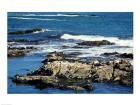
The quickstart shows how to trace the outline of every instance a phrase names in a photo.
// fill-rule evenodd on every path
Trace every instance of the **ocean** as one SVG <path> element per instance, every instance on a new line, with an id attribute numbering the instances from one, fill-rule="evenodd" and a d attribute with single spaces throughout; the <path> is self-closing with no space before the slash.
<path id="1" fill-rule="evenodd" d="M 38 28 L 42 29 L 42 31 L 30 33 L 28 34 L 14 35 L 8 34 L 8 42 L 14 42 L 14 40 L 24 40 L 22 39 L 33 41 L 39 41 L 39 44 L 29 43 L 31 44 L 19 43 L 13 46 L 16 47 L 30 47 L 32 46 L 38 49 L 30 53 L 23 57 L 8 58 L 8 93 L 49 93 L 78 93 L 70 90 L 62 90 L 49 88 L 49 89 L 40 90 L 36 89 L 32 86 L 17 85 L 12 82 L 9 78 L 17 74 L 25 74 L 36 69 L 43 64 L 40 62 L 44 59 L 49 52 L 57 51 L 58 52 L 63 52 L 67 54 L 71 54 L 75 57 L 88 60 L 99 59 L 103 60 L 116 59 L 108 57 L 102 56 L 103 53 L 110 52 L 129 53 L 133 53 L 133 12 L 45 12 L 8 12 L 8 33 L 17 31 L 33 29 Z M 93 83 L 97 88 L 90 93 L 118 93 L 133 93 L 133 88 L 110 83 Z M 77 42 L 86 41 L 99 41 L 101 40 L 107 40 L 111 42 L 115 43 L 115 45 L 97 46 L 93 46 L 86 48 L 87 47 L 79 48 L 75 48 Z M 83 93 L 89 93 L 84 91 Z"/>

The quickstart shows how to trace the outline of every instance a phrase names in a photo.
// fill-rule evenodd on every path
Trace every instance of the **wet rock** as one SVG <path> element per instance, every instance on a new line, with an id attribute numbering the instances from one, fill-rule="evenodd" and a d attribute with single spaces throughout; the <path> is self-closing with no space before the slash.
<path id="1" fill-rule="evenodd" d="M 77 91 L 81 91 L 86 90 L 90 91 L 94 88 L 93 85 L 89 84 L 89 79 L 87 83 L 86 81 L 83 86 L 83 82 L 81 85 L 81 80 L 75 80 L 77 81 L 69 80 L 64 80 L 57 78 L 56 78 L 49 76 L 16 76 L 12 79 L 13 81 L 14 82 L 18 84 L 22 84 L 20 83 L 25 84 L 36 85 L 34 86 L 40 89 L 52 87 L 51 88 L 66 89 L 68 89 Z"/>
<path id="2" fill-rule="evenodd" d="M 131 53 L 123 53 L 113 52 L 111 53 L 104 53 L 100 55 L 105 56 L 115 56 L 121 58 L 128 58 L 133 59 L 133 54 Z"/>
<path id="3" fill-rule="evenodd" d="M 37 75 L 40 76 L 38 75 L 43 76 L 49 76 L 53 75 L 53 71 L 51 69 L 47 69 L 43 66 L 41 67 L 37 70 L 27 74 L 29 76 L 35 76 Z"/>
<path id="4" fill-rule="evenodd" d="M 28 34 L 33 33 L 44 32 L 45 30 L 40 28 L 36 28 L 34 29 L 24 30 L 12 32 L 10 32 L 7 34 L 16 35 Z"/>
<path id="5" fill-rule="evenodd" d="M 111 56 L 119 54 L 118 52 L 112 52 L 110 53 L 106 53 L 100 54 L 103 56 Z"/>
<path id="6" fill-rule="evenodd" d="M 118 57 L 125 58 L 129 58 L 133 59 L 133 54 L 131 53 L 122 53 L 124 54 L 119 54 Z"/>
<path id="7" fill-rule="evenodd" d="M 28 47 L 24 48 L 25 47 L 17 48 L 12 48 L 8 47 L 8 57 L 15 57 L 24 56 L 28 53 L 34 50 L 36 49 L 32 47 Z"/>
<path id="8" fill-rule="evenodd" d="M 110 42 L 106 40 L 101 40 L 103 41 L 84 41 L 76 44 L 81 45 L 92 46 L 96 46 L 107 45 L 111 45 L 115 44 L 115 43 Z"/>
<path id="9" fill-rule="evenodd" d="M 61 47 L 64 49 L 70 48 L 70 46 L 64 45 Z"/>

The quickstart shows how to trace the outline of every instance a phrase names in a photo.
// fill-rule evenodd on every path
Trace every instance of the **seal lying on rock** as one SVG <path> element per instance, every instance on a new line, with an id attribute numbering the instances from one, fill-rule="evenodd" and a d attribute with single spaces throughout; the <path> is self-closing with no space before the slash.
<path id="1" fill-rule="evenodd" d="M 120 84 L 132 86 L 133 84 L 133 65 L 127 61 L 123 60 L 119 61 L 111 61 L 104 63 L 99 62 L 101 61 L 96 60 L 90 63 L 87 63 L 76 60 L 71 61 L 65 57 L 66 55 L 61 52 L 51 52 L 53 53 L 49 53 L 47 57 L 44 61 L 42 66 L 38 69 L 24 76 L 20 76 L 16 75 L 13 79 L 14 82 L 22 84 L 29 84 L 46 88 L 49 87 L 63 89 L 83 90 L 92 90 L 94 89 L 93 82 L 116 82 Z"/>

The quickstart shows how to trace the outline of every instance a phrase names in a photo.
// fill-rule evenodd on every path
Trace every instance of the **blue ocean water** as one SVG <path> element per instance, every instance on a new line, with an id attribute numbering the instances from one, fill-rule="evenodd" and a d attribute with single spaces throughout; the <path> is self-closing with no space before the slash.
<path id="1" fill-rule="evenodd" d="M 82 54 L 75 56 L 82 58 L 95 57 L 104 58 L 100 55 L 105 52 L 112 52 L 116 51 L 122 53 L 129 53 L 133 52 L 133 12 L 51 12 L 47 13 L 25 12 L 13 12 L 8 14 L 8 32 L 12 32 L 20 30 L 32 29 L 36 28 L 40 28 L 44 30 L 43 32 L 33 33 L 22 35 L 8 35 L 8 40 L 12 41 L 13 40 L 21 39 L 36 40 L 44 42 L 38 45 L 33 45 L 22 43 L 14 46 L 17 47 L 23 47 L 32 46 L 37 48 L 38 50 L 31 53 L 24 57 L 8 58 L 8 78 L 13 76 L 16 74 L 25 74 L 30 71 L 34 70 L 43 64 L 40 62 L 46 57 L 44 57 L 48 52 L 57 51 L 62 51 L 69 54 L 70 53 L 79 52 Z M 36 89 L 31 86 L 18 86 L 8 79 L 8 93 L 76 93 L 78 92 L 67 90 L 50 89 L 40 90 Z M 122 86 L 114 84 L 104 83 L 95 83 L 97 88 L 90 93 L 133 93 L 133 88 L 129 87 Z M 71 47 L 75 46 L 77 42 L 82 40 L 83 41 L 103 40 L 107 40 L 116 43 L 116 44 L 112 46 L 107 46 L 95 47 L 76 49 Z M 69 48 L 65 48 L 62 46 L 69 46 Z M 86 92 L 79 92 L 82 93 L 88 93 Z"/>

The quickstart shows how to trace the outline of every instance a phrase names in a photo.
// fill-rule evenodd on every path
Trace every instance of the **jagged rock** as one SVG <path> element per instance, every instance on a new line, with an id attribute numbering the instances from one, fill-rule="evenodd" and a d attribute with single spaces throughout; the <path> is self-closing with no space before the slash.
<path id="1" fill-rule="evenodd" d="M 32 84 L 39 87 L 50 87 L 62 89 L 84 90 L 90 90 L 94 89 L 92 82 L 92 81 L 101 82 L 115 82 L 120 84 L 132 86 L 133 84 L 133 65 L 127 60 L 119 60 L 111 61 L 104 63 L 102 63 L 97 60 L 94 61 L 90 63 L 85 63 L 77 60 L 69 61 L 62 52 L 51 52 L 53 53 L 49 53 L 47 58 L 43 65 L 38 69 L 24 76 L 15 76 L 15 78 L 13 80 L 14 82 L 24 84 Z"/>
<path id="2" fill-rule="evenodd" d="M 94 81 L 102 82 L 106 81 L 110 81 L 112 77 L 113 71 L 113 67 L 105 65 L 102 65 L 102 66 L 94 68 L 93 69 L 93 70 L 95 73 L 93 77 L 94 79 Z"/>
<path id="3" fill-rule="evenodd" d="M 45 67 L 50 69 L 54 72 L 53 73 L 54 76 L 65 75 L 66 78 L 87 78 L 90 74 L 91 69 L 91 65 L 85 64 L 87 63 L 76 62 L 62 61 L 56 61 L 52 62 L 48 62 L 45 66 Z"/>
<path id="4" fill-rule="evenodd" d="M 81 45 L 94 46 L 109 45 L 111 45 L 116 44 L 111 42 L 110 42 L 106 40 L 101 40 L 103 41 L 84 41 L 76 44 Z"/>

